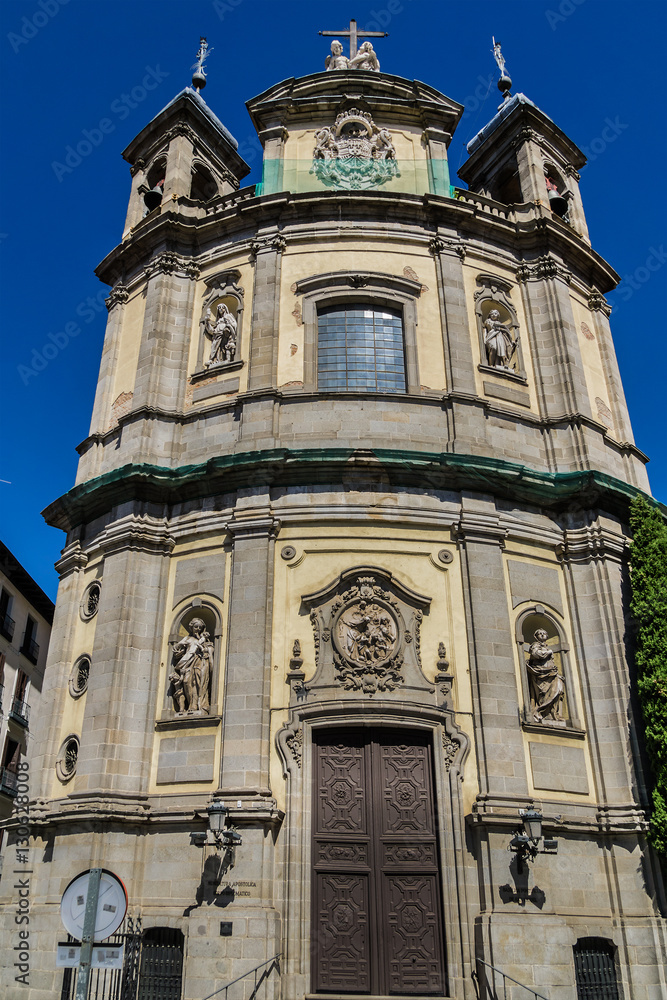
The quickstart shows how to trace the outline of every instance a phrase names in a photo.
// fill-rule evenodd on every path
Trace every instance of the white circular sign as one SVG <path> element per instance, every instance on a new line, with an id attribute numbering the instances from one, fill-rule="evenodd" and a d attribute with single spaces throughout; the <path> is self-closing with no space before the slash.
<path id="1" fill-rule="evenodd" d="M 100 941 L 112 935 L 122 923 L 127 909 L 127 893 L 121 880 L 109 870 L 101 869 L 99 892 L 93 940 Z M 86 871 L 75 877 L 69 884 L 63 894 L 60 908 L 62 921 L 67 931 L 78 940 L 82 939 L 87 896 L 91 871 Z"/>

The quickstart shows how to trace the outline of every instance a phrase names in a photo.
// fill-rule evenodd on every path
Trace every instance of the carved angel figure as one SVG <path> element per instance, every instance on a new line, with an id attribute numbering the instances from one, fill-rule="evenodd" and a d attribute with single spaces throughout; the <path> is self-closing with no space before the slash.
<path id="1" fill-rule="evenodd" d="M 545 630 L 539 629 L 534 632 L 535 641 L 529 646 L 529 658 L 526 664 L 530 685 L 533 708 L 533 721 L 542 722 L 548 719 L 557 722 L 563 721 L 561 707 L 565 692 L 564 682 L 558 671 L 551 648 L 546 644 L 548 636 Z"/>
<path id="2" fill-rule="evenodd" d="M 487 353 L 488 364 L 493 367 L 507 368 L 514 352 L 516 344 L 508 327 L 500 321 L 500 312 L 496 309 L 492 309 L 484 323 L 484 342 Z"/>
<path id="3" fill-rule="evenodd" d="M 326 71 L 347 70 L 349 66 L 349 62 L 346 56 L 343 55 L 343 46 L 340 41 L 334 40 L 331 44 L 331 55 L 327 56 L 325 62 Z"/>
<path id="4" fill-rule="evenodd" d="M 380 71 L 380 64 L 371 42 L 367 40 L 362 43 L 357 54 L 353 58 L 349 60 L 349 67 L 352 69 L 357 69 L 378 72 Z"/>
<path id="5" fill-rule="evenodd" d="M 212 338 L 209 360 L 205 362 L 205 367 L 233 360 L 236 349 L 237 321 L 224 303 L 220 303 L 217 308 L 215 320 L 210 310 L 206 322 L 206 331 Z"/>
<path id="6" fill-rule="evenodd" d="M 313 155 L 315 159 L 330 159 L 335 158 L 338 153 L 338 148 L 332 128 L 325 127 L 315 133 L 316 146 Z"/>
<path id="7" fill-rule="evenodd" d="M 373 140 L 374 152 L 374 156 L 379 159 L 395 159 L 396 155 L 389 129 L 383 128 L 378 130 Z"/>
<path id="8" fill-rule="evenodd" d="M 210 684 L 212 674 L 214 646 L 203 620 L 195 617 L 186 625 L 190 634 L 175 644 L 173 651 L 172 671 L 169 676 L 174 708 L 180 714 L 210 714 Z"/>

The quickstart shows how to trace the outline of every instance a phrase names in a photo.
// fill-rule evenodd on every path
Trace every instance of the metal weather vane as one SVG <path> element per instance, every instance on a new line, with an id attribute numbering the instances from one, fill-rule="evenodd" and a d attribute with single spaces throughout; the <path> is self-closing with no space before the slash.
<path id="1" fill-rule="evenodd" d="M 206 60 L 213 50 L 213 47 L 209 48 L 206 38 L 202 36 L 200 39 L 200 45 L 196 57 L 196 62 L 191 68 L 195 71 L 192 78 L 192 85 L 198 92 L 206 86 L 206 77 L 205 64 Z"/>
<path id="2" fill-rule="evenodd" d="M 498 89 L 502 92 L 504 101 L 511 97 L 510 90 L 512 85 L 512 81 L 506 69 L 506 61 L 501 50 L 501 43 L 496 41 L 494 36 L 492 40 L 493 47 L 492 51 L 497 65 L 500 71 L 500 78 L 498 82 Z"/>

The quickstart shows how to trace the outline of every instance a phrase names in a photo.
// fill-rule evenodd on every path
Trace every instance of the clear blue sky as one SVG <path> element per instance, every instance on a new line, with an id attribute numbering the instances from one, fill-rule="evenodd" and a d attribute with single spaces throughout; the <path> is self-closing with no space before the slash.
<path id="1" fill-rule="evenodd" d="M 391 35 L 375 44 L 384 71 L 427 82 L 468 108 L 449 150 L 453 175 L 464 157 L 464 144 L 491 118 L 499 102 L 490 36 L 501 40 L 515 89 L 524 92 L 582 148 L 594 154 L 583 172 L 581 186 L 593 245 L 626 280 L 610 298 L 615 304 L 612 328 L 638 446 L 652 457 L 649 469 L 654 495 L 667 501 L 667 457 L 664 440 L 666 235 L 665 230 L 665 105 L 664 56 L 667 3 L 602 0 L 502 0 L 451 3 L 428 0 L 378 0 L 374 3 L 299 0 L 68 0 L 4 0 L 0 6 L 3 156 L 1 161 L 3 205 L 1 221 L 3 407 L 0 466 L 2 509 L 0 536 L 49 595 L 56 597 L 54 569 L 65 535 L 45 525 L 39 511 L 74 485 L 77 457 L 75 446 L 87 436 L 106 319 L 104 290 L 92 270 L 120 239 L 130 187 L 129 169 L 119 154 L 133 136 L 188 82 L 201 33 L 215 50 L 208 64 L 207 102 L 232 132 L 253 169 L 247 184 L 260 179 L 261 150 L 243 103 L 281 79 L 321 71 L 328 46 L 318 29 L 340 29 L 354 16 L 362 27 L 381 22 Z M 87 138 L 97 140 L 80 162 L 66 161 L 67 149 Z M 33 365 L 48 344 L 45 369 L 27 378 L 21 367 Z M 81 331 L 65 345 L 66 324 Z M 101 118 L 109 121 L 106 134 L 97 132 Z M 153 89 L 141 89 L 148 71 Z"/>

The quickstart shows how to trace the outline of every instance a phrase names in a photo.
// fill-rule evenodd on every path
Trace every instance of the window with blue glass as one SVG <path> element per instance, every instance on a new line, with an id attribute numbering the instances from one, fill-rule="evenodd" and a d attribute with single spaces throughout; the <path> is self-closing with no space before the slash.
<path id="1" fill-rule="evenodd" d="M 349 390 L 393 391 L 406 392 L 406 379 L 402 311 L 374 304 L 351 303 L 322 308 L 318 313 L 318 343 L 317 358 L 318 388 L 342 391 Z"/>

